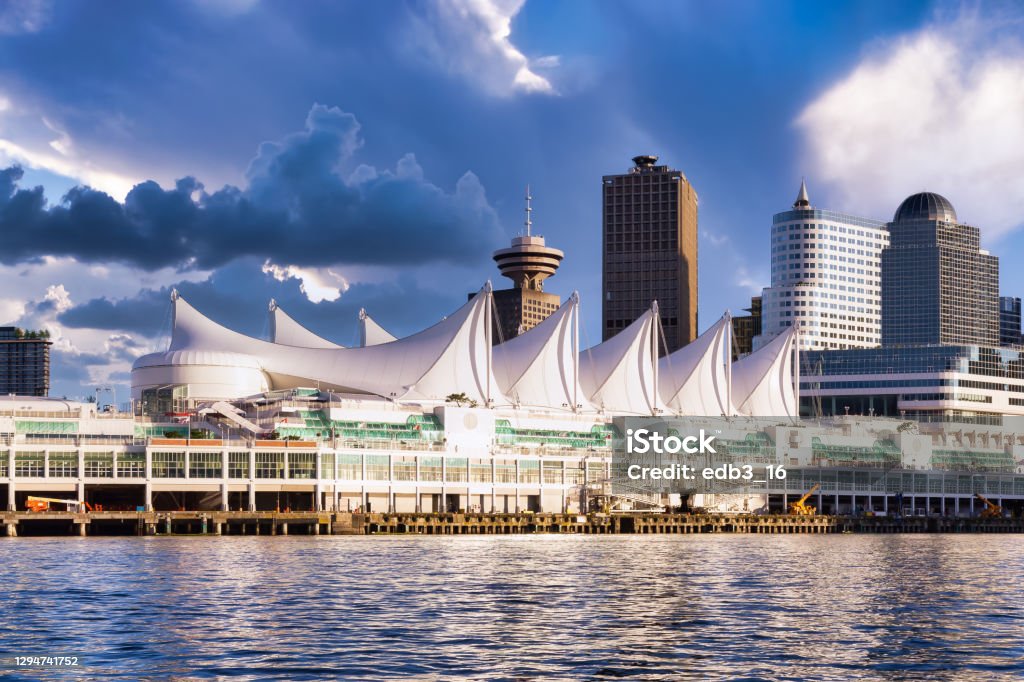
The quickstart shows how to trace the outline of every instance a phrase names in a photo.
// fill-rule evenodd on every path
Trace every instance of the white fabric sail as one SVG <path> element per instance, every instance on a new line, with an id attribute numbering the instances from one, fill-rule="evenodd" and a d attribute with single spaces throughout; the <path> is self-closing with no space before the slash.
<path id="1" fill-rule="evenodd" d="M 696 416 L 730 416 L 735 412 L 730 404 L 727 363 L 731 361 L 730 342 L 731 318 L 727 313 L 718 322 L 689 344 L 659 360 L 659 389 L 661 398 L 667 410 L 679 415 Z"/>
<path id="2" fill-rule="evenodd" d="M 656 414 L 660 404 L 657 387 L 657 362 L 658 314 L 656 304 L 635 321 L 609 340 L 582 352 L 580 366 L 580 383 L 589 401 L 597 408 L 609 413 L 645 415 Z"/>
<path id="3" fill-rule="evenodd" d="M 208 319 L 175 294 L 174 328 L 169 350 L 217 350 L 247 354 L 256 358 L 276 388 L 317 385 L 334 390 L 374 394 L 395 399 L 440 400 L 453 393 L 465 393 L 468 398 L 483 404 L 505 404 L 491 370 L 491 298 L 489 284 L 464 306 L 443 321 L 419 333 L 392 343 L 364 348 L 301 348 L 262 341 L 228 329 Z"/>
<path id="4" fill-rule="evenodd" d="M 359 347 L 365 347 L 389 343 L 398 339 L 391 334 L 382 327 L 367 314 L 365 309 L 361 309 L 359 315 Z"/>
<path id="5" fill-rule="evenodd" d="M 578 319 L 579 295 L 575 293 L 561 307 L 535 327 L 520 335 L 493 348 L 494 373 L 501 391 L 516 405 L 581 410 L 587 409 L 589 405 L 579 384 Z"/>
<path id="6" fill-rule="evenodd" d="M 283 311 L 273 299 L 270 303 L 270 340 L 274 343 L 307 348 L 339 348 L 343 347 L 317 335 L 293 319 Z"/>
<path id="7" fill-rule="evenodd" d="M 792 326 L 754 353 L 732 364 L 731 381 L 732 399 L 738 414 L 747 416 L 796 418 L 799 414 L 799 402 L 796 386 L 798 378 L 794 377 L 793 355 L 796 348 L 797 328 Z"/>

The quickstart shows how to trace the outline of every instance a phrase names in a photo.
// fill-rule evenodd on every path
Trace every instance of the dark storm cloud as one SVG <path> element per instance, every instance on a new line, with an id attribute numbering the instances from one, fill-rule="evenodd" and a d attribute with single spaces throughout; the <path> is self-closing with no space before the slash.
<path id="1" fill-rule="evenodd" d="M 467 171 L 450 194 L 427 180 L 412 154 L 402 158 L 393 173 L 354 163 L 354 153 L 361 144 L 358 121 L 349 113 L 316 104 L 307 117 L 305 129 L 276 143 L 264 143 L 248 169 L 248 188 L 227 187 L 209 194 L 195 178 L 180 179 L 172 190 L 149 181 L 136 185 L 122 204 L 104 193 L 83 186 L 70 190 L 59 204 L 49 206 L 41 188 L 21 189 L 17 184 L 23 174 L 18 166 L 0 170 L 0 262 L 12 264 L 46 255 L 69 256 L 85 262 L 121 262 L 152 270 L 163 267 L 212 269 L 245 255 L 273 258 L 274 262 L 301 265 L 354 264 L 404 264 L 445 261 L 452 262 L 482 261 L 502 236 L 498 220 L 477 177 Z"/>

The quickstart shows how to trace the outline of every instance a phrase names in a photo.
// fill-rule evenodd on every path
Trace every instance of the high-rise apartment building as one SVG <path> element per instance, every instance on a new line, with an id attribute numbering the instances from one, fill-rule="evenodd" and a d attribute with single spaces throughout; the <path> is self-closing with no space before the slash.
<path id="1" fill-rule="evenodd" d="M 1000 346 L 1016 346 L 1022 344 L 1022 332 L 1021 299 L 1017 297 L 1005 297 L 1000 297 Z"/>
<path id="2" fill-rule="evenodd" d="M 657 300 L 667 347 L 662 352 L 671 352 L 692 341 L 697 336 L 697 193 L 681 171 L 657 165 L 658 156 L 638 156 L 633 159 L 635 165 L 625 174 L 603 176 L 603 232 L 602 339 L 607 340 L 626 327 L 649 309 L 652 301 Z"/>
<path id="3" fill-rule="evenodd" d="M 50 380 L 50 347 L 49 334 L 44 331 L 27 331 L 14 327 L 0 327 L 0 395 L 14 394 L 28 396 L 46 396 L 49 390 Z"/>
<path id="4" fill-rule="evenodd" d="M 493 256 L 502 275 L 512 280 L 514 286 L 509 289 L 493 291 L 493 301 L 498 325 L 492 341 L 496 344 L 512 338 L 534 327 L 558 309 L 561 303 L 560 296 L 543 290 L 544 280 L 554 275 L 565 254 L 560 250 L 547 246 L 544 237 L 532 234 L 532 212 L 530 191 L 527 187 L 525 234 L 513 238 L 509 247 L 495 251 Z M 471 299 L 476 292 L 468 294 Z"/>
<path id="5" fill-rule="evenodd" d="M 771 286 L 763 290 L 762 334 L 754 339 L 752 348 L 757 349 L 790 326 L 798 323 L 800 327 L 800 348 L 805 349 L 835 349 L 877 347 L 881 338 L 881 290 L 880 255 L 890 239 L 884 222 L 811 207 L 805 182 L 801 182 L 799 193 L 791 209 L 774 215 L 771 233 Z"/>
<path id="6" fill-rule="evenodd" d="M 990 347 L 999 345 L 999 259 L 980 249 L 980 229 L 959 223 L 954 209 L 947 199 L 935 193 L 919 193 L 904 199 L 889 226 L 890 245 L 882 254 L 882 345 L 935 344 L 976 344 Z"/>

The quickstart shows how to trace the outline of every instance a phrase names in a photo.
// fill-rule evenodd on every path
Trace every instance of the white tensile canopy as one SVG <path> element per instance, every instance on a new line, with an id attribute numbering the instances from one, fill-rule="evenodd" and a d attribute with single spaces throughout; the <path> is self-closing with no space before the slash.
<path id="1" fill-rule="evenodd" d="M 383 344 L 397 340 L 397 338 L 386 330 L 375 321 L 366 313 L 365 309 L 361 309 L 359 315 L 359 347 L 365 347 Z"/>
<path id="2" fill-rule="evenodd" d="M 506 404 L 491 371 L 491 299 L 489 283 L 464 306 L 443 321 L 415 335 L 387 344 L 362 348 L 303 348 L 266 342 L 230 330 L 208 319 L 175 294 L 174 328 L 169 350 L 214 349 L 251 355 L 257 358 L 264 371 L 271 376 L 275 389 L 318 384 L 342 391 L 368 393 L 395 399 L 442 400 L 452 393 L 465 393 L 468 398 L 484 404 Z"/>
<path id="3" fill-rule="evenodd" d="M 658 382 L 661 399 L 667 410 L 678 415 L 701 416 L 728 416 L 735 413 L 730 401 L 729 364 L 731 360 L 731 318 L 727 313 L 714 325 L 692 342 L 659 360 Z"/>
<path id="4" fill-rule="evenodd" d="M 579 410 L 587 408 L 587 401 L 579 383 L 578 340 L 578 294 L 574 293 L 560 308 L 535 327 L 524 333 L 494 347 L 493 352 L 494 374 L 502 393 L 518 405 Z"/>
<path id="5" fill-rule="evenodd" d="M 657 365 L 658 319 L 657 304 L 630 325 L 608 340 L 583 352 L 580 361 L 580 383 L 589 401 L 597 408 L 612 413 L 646 415 L 656 414 L 659 407 L 657 384 Z"/>
<path id="6" fill-rule="evenodd" d="M 133 368 L 133 390 L 191 381 L 200 356 L 207 373 L 225 368 L 233 370 L 240 398 L 261 380 L 274 389 L 316 386 L 331 390 L 376 395 L 394 400 L 443 401 L 450 395 L 464 393 L 469 400 L 492 406 L 511 405 L 555 410 L 592 411 L 628 415 L 656 415 L 664 409 L 673 414 L 695 416 L 733 415 L 795 417 L 799 414 L 797 367 L 794 363 L 797 329 L 792 327 L 749 356 L 729 365 L 731 324 L 728 314 L 692 343 L 658 361 L 659 317 L 656 304 L 612 339 L 579 352 L 579 299 L 577 293 L 536 327 L 492 349 L 494 322 L 490 284 L 439 324 L 404 339 L 374 337 L 367 331 L 381 328 L 364 315 L 364 340 L 378 342 L 357 348 L 343 348 L 311 333 L 272 304 L 272 342 L 245 336 L 207 318 L 174 293 L 174 327 L 168 352 L 138 359 Z M 217 383 L 217 398 L 230 397 L 231 386 Z"/>
<path id="7" fill-rule="evenodd" d="M 273 299 L 270 303 L 270 340 L 274 343 L 307 348 L 341 348 L 341 346 L 319 336 L 306 328 L 285 313 Z"/>
<path id="8" fill-rule="evenodd" d="M 797 387 L 799 379 L 794 376 L 793 356 L 796 351 L 798 331 L 796 326 L 792 326 L 754 353 L 732 364 L 732 400 L 738 414 L 749 416 L 775 416 L 795 418 L 800 414 Z"/>

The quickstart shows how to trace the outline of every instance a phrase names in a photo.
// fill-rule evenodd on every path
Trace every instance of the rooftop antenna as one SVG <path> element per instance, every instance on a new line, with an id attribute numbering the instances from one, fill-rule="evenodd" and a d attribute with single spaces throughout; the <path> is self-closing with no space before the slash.
<path id="1" fill-rule="evenodd" d="M 530 192 L 530 187 L 528 183 L 526 190 L 526 194 L 525 196 L 526 206 L 525 211 L 526 219 L 524 224 L 526 228 L 526 235 L 527 237 L 531 236 L 532 221 L 531 218 L 532 209 L 530 203 L 532 199 Z"/>

